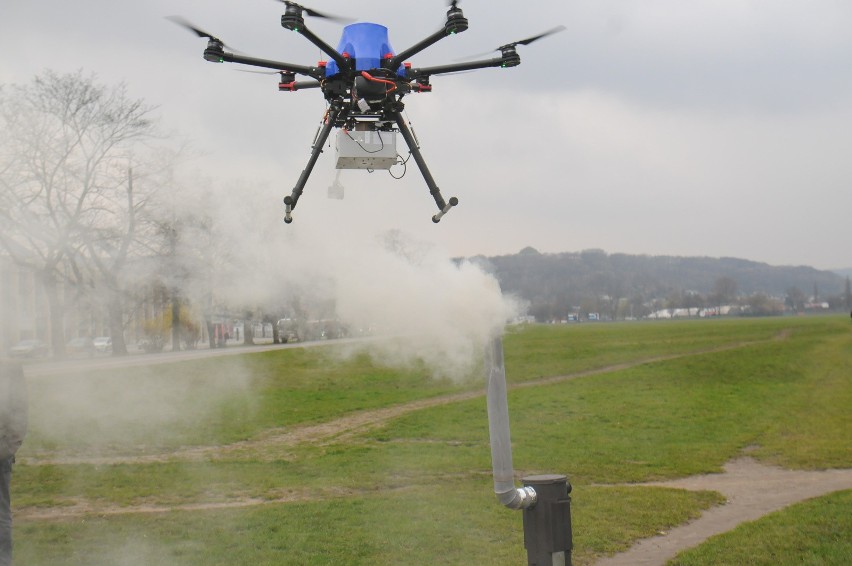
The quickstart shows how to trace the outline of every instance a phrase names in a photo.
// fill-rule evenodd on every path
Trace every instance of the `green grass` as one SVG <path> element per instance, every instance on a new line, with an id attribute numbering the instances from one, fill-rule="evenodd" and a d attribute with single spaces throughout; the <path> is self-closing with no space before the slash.
<path id="1" fill-rule="evenodd" d="M 119 371 L 98 371 L 88 375 L 73 374 L 32 380 L 30 386 L 32 430 L 26 446 L 33 451 L 62 449 L 81 453 L 125 451 L 131 446 L 165 449 L 188 445 L 214 445 L 251 438 L 269 429 L 328 420 L 345 413 L 382 407 L 459 390 L 463 385 L 433 379 L 426 368 L 396 369 L 378 366 L 364 354 L 344 363 L 323 348 L 285 350 L 147 367 L 130 367 Z"/>
<path id="2" fill-rule="evenodd" d="M 770 339 L 785 331 L 790 325 L 790 319 L 775 318 L 755 321 L 721 319 L 713 320 L 685 320 L 624 323 L 618 324 L 577 324 L 550 326 L 521 326 L 511 329 L 504 345 L 508 380 L 520 381 L 602 368 L 613 365 L 647 359 Z M 795 326 L 803 332 L 810 331 L 814 324 L 809 320 L 796 320 Z"/>
<path id="3" fill-rule="evenodd" d="M 852 563 L 852 491 L 844 491 L 807 501 L 769 515 L 756 521 L 744 524 L 727 533 L 713 537 L 698 548 L 681 553 L 677 558 L 668 563 L 672 566 L 699 566 L 709 564 L 734 564 L 765 565 L 806 564 L 812 566 L 838 566 Z"/>
<path id="4" fill-rule="evenodd" d="M 156 461 L 147 463 L 18 465 L 13 479 L 16 510 L 88 508 L 88 512 L 61 520 L 17 520 L 16 552 L 21 564 L 322 564 L 463 563 L 516 564 L 524 560 L 520 514 L 502 508 L 490 492 L 490 458 L 484 397 L 411 412 L 342 441 L 292 446 L 280 451 L 262 443 L 192 461 Z M 634 541 L 683 522 L 720 501 L 720 495 L 647 487 L 602 486 L 715 471 L 745 448 L 764 461 L 802 469 L 851 467 L 852 327 L 839 317 L 522 327 L 511 331 L 505 340 L 507 374 L 519 386 L 538 378 L 601 369 L 601 373 L 509 391 L 516 473 L 567 473 L 573 485 L 575 564 L 589 564 L 597 556 L 625 549 Z M 31 380 L 33 430 L 20 457 L 79 457 L 122 454 L 156 454 L 186 445 L 215 446 L 245 439 L 263 439 L 268 430 L 332 420 L 342 415 L 482 387 L 478 377 L 459 383 L 434 380 L 427 368 L 388 369 L 363 356 L 343 361 L 325 349 L 295 349 L 90 375 Z M 268 503 L 241 508 L 173 511 L 153 514 L 102 514 L 142 506 L 162 508 L 200 504 L 232 504 L 256 499 Z M 817 528 L 806 531 L 798 556 L 826 542 L 832 535 Z"/>
<path id="5" fill-rule="evenodd" d="M 317 500 L 255 506 L 242 509 L 167 512 L 161 514 L 102 516 L 95 514 L 82 520 L 55 522 L 24 522 L 17 527 L 17 556 L 21 564 L 111 565 L 116 564 L 363 564 L 520 564 L 525 558 L 520 514 L 509 512 L 493 502 L 487 482 L 447 477 L 440 484 L 388 490 L 325 499 L 317 493 Z M 714 494 L 655 488 L 641 489 L 590 487 L 574 497 L 575 537 L 577 564 L 591 559 L 593 549 L 613 551 L 625 548 L 631 539 L 650 535 L 695 516 L 699 510 L 720 501 Z"/>

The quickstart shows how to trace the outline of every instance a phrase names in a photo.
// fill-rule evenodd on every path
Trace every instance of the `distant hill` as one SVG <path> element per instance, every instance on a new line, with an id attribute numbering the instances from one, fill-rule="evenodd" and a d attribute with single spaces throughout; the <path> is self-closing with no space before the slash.
<path id="1" fill-rule="evenodd" d="M 816 294 L 818 299 L 842 301 L 847 278 L 834 272 L 818 270 L 807 266 L 779 266 L 733 258 L 688 257 L 611 254 L 595 249 L 578 252 L 541 253 L 530 246 L 513 255 L 471 258 L 495 274 L 505 292 L 521 297 L 530 303 L 530 313 L 541 319 L 563 316 L 577 307 L 605 310 L 615 303 L 629 301 L 634 315 L 665 303 L 684 303 L 676 306 L 696 306 L 692 302 L 728 300 L 760 294 L 784 300 L 791 296 L 803 302 Z"/>

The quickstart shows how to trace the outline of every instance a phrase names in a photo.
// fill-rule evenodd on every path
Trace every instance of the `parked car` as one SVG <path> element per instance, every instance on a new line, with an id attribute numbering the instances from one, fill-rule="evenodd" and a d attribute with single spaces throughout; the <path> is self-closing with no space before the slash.
<path id="1" fill-rule="evenodd" d="M 165 338 L 159 335 L 152 335 L 142 339 L 137 342 L 138 347 L 147 353 L 156 353 L 161 352 L 164 348 L 166 343 Z"/>
<path id="2" fill-rule="evenodd" d="M 9 355 L 13 357 L 26 357 L 33 358 L 46 356 L 48 353 L 48 348 L 46 344 L 40 340 L 34 339 L 30 339 L 21 341 L 10 349 Z"/>
<path id="3" fill-rule="evenodd" d="M 112 353 L 112 341 L 110 337 L 97 337 L 93 339 L 94 348 L 97 352 L 104 353 Z"/>
<path id="4" fill-rule="evenodd" d="M 94 345 L 92 339 L 87 337 L 80 337 L 70 340 L 66 345 L 66 352 L 70 354 L 90 353 L 94 351 Z"/>

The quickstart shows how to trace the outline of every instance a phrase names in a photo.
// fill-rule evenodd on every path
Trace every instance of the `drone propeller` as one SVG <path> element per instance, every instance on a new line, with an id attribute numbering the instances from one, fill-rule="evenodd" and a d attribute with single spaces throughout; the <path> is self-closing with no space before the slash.
<path id="1" fill-rule="evenodd" d="M 460 0 L 450 0 L 448 3 L 448 7 L 449 5 L 451 9 L 456 9 L 458 4 Z"/>
<path id="2" fill-rule="evenodd" d="M 195 33 L 199 37 L 206 38 L 232 50 L 237 51 L 234 47 L 229 46 L 217 37 L 195 26 L 185 19 L 179 16 L 168 16 L 165 18 Z"/>
<path id="3" fill-rule="evenodd" d="M 268 75 L 273 75 L 282 73 L 286 73 L 286 71 L 263 71 L 244 69 L 233 69 L 233 71 L 248 73 Z"/>
<path id="4" fill-rule="evenodd" d="M 561 25 L 532 37 L 522 40 L 503 45 L 495 49 L 474 55 L 465 57 L 458 60 L 467 60 L 482 57 L 490 54 L 496 51 L 501 51 L 508 49 L 513 49 L 519 45 L 528 45 L 540 39 L 560 32 L 566 29 L 565 25 Z"/>
<path id="5" fill-rule="evenodd" d="M 498 50 L 503 48 L 514 47 L 518 45 L 528 45 L 538 40 L 548 36 L 565 30 L 566 28 L 563 24 L 547 31 L 532 37 L 526 39 L 502 46 Z"/>
<path id="6" fill-rule="evenodd" d="M 296 8 L 302 11 L 308 15 L 314 17 L 326 19 L 340 23 L 346 24 L 354 22 L 355 20 L 351 18 L 322 13 L 307 7 L 298 4 L 289 0 L 276 0 L 283 3 L 290 7 Z"/>
<path id="7" fill-rule="evenodd" d="M 280 75 L 282 81 L 295 81 L 296 79 L 295 73 L 285 70 L 268 71 L 264 71 L 245 69 L 233 69 L 234 71 L 247 73 L 268 75 Z"/>

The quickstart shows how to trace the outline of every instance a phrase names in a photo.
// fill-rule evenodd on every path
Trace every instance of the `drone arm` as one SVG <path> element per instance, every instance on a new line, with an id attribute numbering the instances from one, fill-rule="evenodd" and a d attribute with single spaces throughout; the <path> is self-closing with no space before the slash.
<path id="1" fill-rule="evenodd" d="M 318 79 L 323 78 L 325 72 L 321 69 L 316 67 L 310 67 L 282 62 L 263 59 L 239 55 L 223 51 L 219 56 L 219 62 L 230 62 L 278 70 L 284 70 Z"/>
<path id="2" fill-rule="evenodd" d="M 502 67 L 515 66 L 519 61 L 513 65 L 507 64 L 507 60 L 501 57 L 488 60 L 470 62 L 423 68 L 410 69 L 408 73 L 408 78 L 415 79 L 435 75 L 452 73 L 492 67 Z"/>
<path id="3" fill-rule="evenodd" d="M 384 61 L 384 67 L 390 69 L 397 69 L 402 63 L 404 61 L 419 53 L 449 35 L 443 28 L 422 41 L 396 55 L 392 58 Z"/>
<path id="4" fill-rule="evenodd" d="M 279 83 L 279 90 L 284 91 L 293 91 L 316 88 L 320 88 L 322 83 L 319 81 L 295 81 L 286 83 L 284 82 Z"/>
<path id="5" fill-rule="evenodd" d="M 462 10 L 453 2 L 451 7 L 447 14 L 447 19 L 443 28 L 434 33 L 420 42 L 385 61 L 384 67 L 393 70 L 397 69 L 405 60 L 422 51 L 444 38 L 453 35 L 464 32 L 468 29 L 468 21 L 464 16 Z"/>
<path id="6" fill-rule="evenodd" d="M 339 70 L 344 73 L 349 73 L 351 70 L 351 66 L 350 61 L 306 27 L 303 26 L 293 30 L 302 35 L 337 63 Z"/>

